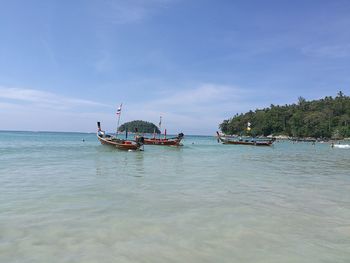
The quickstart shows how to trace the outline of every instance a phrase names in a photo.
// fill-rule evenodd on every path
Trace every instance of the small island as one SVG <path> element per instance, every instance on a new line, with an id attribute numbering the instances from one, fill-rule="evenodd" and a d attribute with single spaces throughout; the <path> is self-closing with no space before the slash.
<path id="1" fill-rule="evenodd" d="M 302 97 L 298 97 L 298 103 L 294 104 L 281 106 L 271 105 L 269 108 L 259 109 L 245 113 L 237 114 L 231 118 L 224 121 L 218 126 L 224 134 L 248 135 L 253 136 L 267 136 L 271 135 L 276 136 L 280 135 L 282 136 L 298 138 L 308 138 L 341 139 L 350 137 L 350 97 L 345 95 L 340 91 L 335 98 L 328 96 L 322 99 L 309 101 Z M 247 129 L 247 123 L 251 123 L 249 129 Z"/>
<path id="2" fill-rule="evenodd" d="M 118 130 L 121 132 L 123 132 L 127 129 L 128 131 L 133 132 L 137 129 L 139 133 L 155 133 L 159 134 L 161 133 L 158 127 L 154 124 L 153 123 L 141 120 L 136 120 L 128 122 L 127 122 L 121 125 Z"/>

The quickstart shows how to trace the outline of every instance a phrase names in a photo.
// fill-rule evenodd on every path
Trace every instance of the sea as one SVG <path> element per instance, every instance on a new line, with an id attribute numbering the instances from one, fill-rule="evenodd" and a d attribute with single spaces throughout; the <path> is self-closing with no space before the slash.
<path id="1" fill-rule="evenodd" d="M 219 144 L 214 136 L 185 136 L 182 147 L 145 146 L 143 151 L 133 152 L 121 151 L 99 144 L 95 134 L 80 133 L 28 132 L 13 132 L 1 131 L 0 136 L 0 263 L 23 262 L 43 263 L 62 262 L 119 262 L 124 263 L 139 262 L 152 263 L 259 262 L 277 263 L 350 262 L 350 149 L 334 149 L 327 143 L 315 143 L 278 141 L 271 147 L 261 147 Z"/>

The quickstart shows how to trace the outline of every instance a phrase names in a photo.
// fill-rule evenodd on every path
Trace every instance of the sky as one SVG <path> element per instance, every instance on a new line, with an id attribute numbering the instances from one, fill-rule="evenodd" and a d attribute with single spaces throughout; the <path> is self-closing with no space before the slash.
<path id="1" fill-rule="evenodd" d="M 186 134 L 213 135 L 223 119 L 228 119 L 236 114 L 269 106 L 295 103 L 300 95 L 309 100 L 336 95 L 339 90 L 350 96 L 350 0 L 263 0 L 73 0 L 10 0 L 0 0 L 0 130 L 92 132 L 96 131 L 96 121 L 101 121 L 104 129 L 113 133 L 117 124 L 116 109 L 123 102 L 121 123 L 134 120 L 145 120 L 157 124 L 162 115 L 162 128 L 167 128 L 167 132 L 175 134 L 182 131 Z"/>

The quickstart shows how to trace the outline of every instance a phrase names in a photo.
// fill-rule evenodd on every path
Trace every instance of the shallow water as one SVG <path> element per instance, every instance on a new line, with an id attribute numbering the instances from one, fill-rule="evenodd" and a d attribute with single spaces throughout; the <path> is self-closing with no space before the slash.
<path id="1" fill-rule="evenodd" d="M 64 133 L 0 132 L 0 262 L 190 262 L 350 262 L 350 149 L 332 149 L 329 144 L 322 144 L 278 142 L 272 147 L 260 147 L 218 144 L 214 137 L 187 136 L 181 148 L 145 146 L 145 152 L 122 152 L 99 144 L 94 134 Z"/>

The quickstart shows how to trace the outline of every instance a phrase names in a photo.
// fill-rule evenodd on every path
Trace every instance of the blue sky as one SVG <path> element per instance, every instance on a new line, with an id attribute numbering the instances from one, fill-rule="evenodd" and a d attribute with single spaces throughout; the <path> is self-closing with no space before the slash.
<path id="1" fill-rule="evenodd" d="M 238 113 L 275 104 L 287 104 L 295 102 L 300 95 L 308 99 L 316 99 L 335 94 L 340 90 L 350 96 L 350 1 L 306 0 L 245 1 L 223 0 L 219 1 L 163 0 L 77 0 L 73 1 L 63 0 L 0 1 L 0 130 L 33 130 L 94 132 L 97 119 L 109 132 L 116 128 L 116 107 L 123 101 L 122 122 L 140 119 L 158 123 L 159 115 L 163 115 L 163 126 L 171 133 L 183 132 L 187 134 L 214 134 L 220 122 Z"/>

